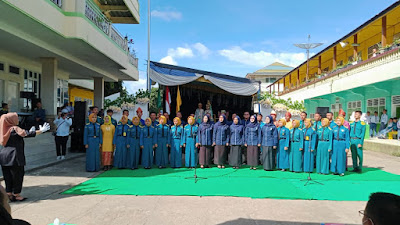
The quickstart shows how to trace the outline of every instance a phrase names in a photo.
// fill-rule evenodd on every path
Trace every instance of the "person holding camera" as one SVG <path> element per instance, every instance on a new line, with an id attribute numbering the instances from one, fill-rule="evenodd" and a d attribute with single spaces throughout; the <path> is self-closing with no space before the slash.
<path id="1" fill-rule="evenodd" d="M 69 135 L 70 127 L 72 124 L 72 119 L 67 117 L 68 113 L 68 109 L 63 109 L 62 111 L 58 113 L 58 117 L 54 120 L 54 124 L 57 126 L 56 130 L 53 134 L 55 137 L 56 150 L 57 156 L 57 160 L 63 160 L 65 159 L 66 151 L 66 147 Z M 61 151 L 62 148 L 62 153 Z"/>

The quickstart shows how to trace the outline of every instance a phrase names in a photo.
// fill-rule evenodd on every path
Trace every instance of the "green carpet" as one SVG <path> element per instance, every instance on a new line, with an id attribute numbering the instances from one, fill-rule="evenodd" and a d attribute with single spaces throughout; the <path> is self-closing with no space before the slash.
<path id="1" fill-rule="evenodd" d="M 193 179 L 184 179 L 194 175 L 194 170 L 184 168 L 180 169 L 159 169 L 119 170 L 115 169 L 105 172 L 94 178 L 72 188 L 61 194 L 85 195 L 90 194 L 115 195 L 161 195 L 184 196 L 228 196 L 258 198 L 291 199 L 327 200 L 344 201 L 366 201 L 372 192 L 388 192 L 400 195 L 400 176 L 386 172 L 376 168 L 364 168 L 362 175 L 350 172 L 343 176 L 311 174 L 313 179 L 324 184 L 322 185 L 312 183 L 304 187 L 307 174 L 276 171 L 268 172 L 261 169 L 255 170 L 250 170 L 246 167 L 236 170 L 231 168 L 221 169 L 215 167 L 210 169 L 197 169 L 197 175 L 208 179 L 200 179 L 196 184 Z"/>

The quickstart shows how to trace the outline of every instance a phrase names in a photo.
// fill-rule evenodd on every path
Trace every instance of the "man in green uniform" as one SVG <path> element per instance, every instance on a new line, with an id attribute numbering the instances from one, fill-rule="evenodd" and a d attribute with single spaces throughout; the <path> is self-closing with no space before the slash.
<path id="1" fill-rule="evenodd" d="M 360 173 L 362 172 L 363 152 L 363 148 L 364 138 L 365 134 L 366 124 L 360 120 L 362 113 L 361 111 L 356 111 L 354 117 L 355 117 L 355 121 L 350 123 L 350 146 L 352 155 L 353 167 L 353 172 L 357 172 Z"/>

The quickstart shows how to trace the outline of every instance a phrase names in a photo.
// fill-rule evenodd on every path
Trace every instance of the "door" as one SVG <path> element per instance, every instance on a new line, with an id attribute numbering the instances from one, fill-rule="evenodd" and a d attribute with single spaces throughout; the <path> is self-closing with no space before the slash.
<path id="1" fill-rule="evenodd" d="M 18 112 L 19 106 L 19 84 L 15 82 L 10 82 L 9 80 L 7 87 L 7 101 L 9 105 L 9 108 L 10 112 Z"/>

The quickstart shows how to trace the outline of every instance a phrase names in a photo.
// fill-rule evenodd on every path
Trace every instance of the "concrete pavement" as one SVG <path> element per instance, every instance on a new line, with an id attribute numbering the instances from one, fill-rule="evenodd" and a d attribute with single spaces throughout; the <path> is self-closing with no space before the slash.
<path id="1" fill-rule="evenodd" d="M 60 195 L 61 192 L 93 177 L 99 173 L 85 173 L 85 157 L 79 157 L 68 161 L 64 161 L 55 165 L 27 173 L 24 184 L 23 195 L 29 198 L 25 203 L 12 203 L 13 218 L 25 219 L 33 224 L 49 224 L 57 217 L 63 222 L 82 225 L 101 224 L 116 224 L 120 225 L 129 224 L 319 224 L 323 222 L 331 222 L 349 224 L 360 224 L 361 218 L 357 212 L 365 207 L 366 202 L 358 201 L 349 202 L 331 201 L 286 200 L 227 197 L 161 196 L 138 196 L 98 195 L 75 196 L 71 195 Z M 378 167 L 389 172 L 400 174 L 400 158 L 391 156 L 377 152 L 365 151 L 365 165 L 369 167 Z"/>

